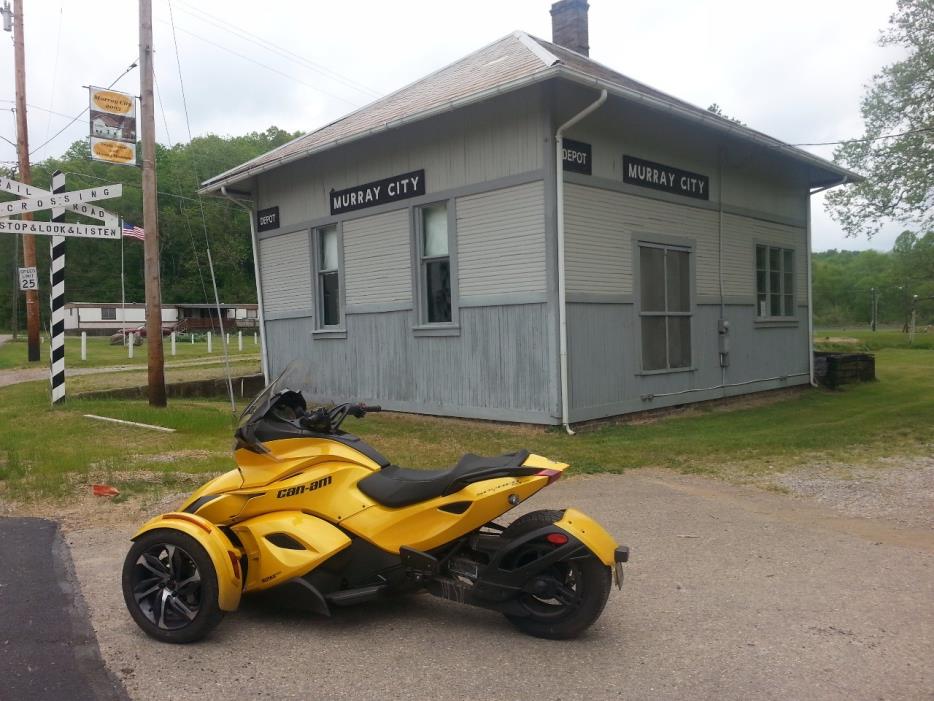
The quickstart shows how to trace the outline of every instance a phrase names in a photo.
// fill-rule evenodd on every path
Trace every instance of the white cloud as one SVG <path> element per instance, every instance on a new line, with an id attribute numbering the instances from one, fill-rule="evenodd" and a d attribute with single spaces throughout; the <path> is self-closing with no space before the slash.
<path id="1" fill-rule="evenodd" d="M 224 0 L 172 0 L 192 133 L 238 134 L 275 125 L 288 130 L 309 130 L 340 116 L 374 97 L 328 74 L 330 70 L 383 95 L 518 28 L 550 39 L 550 0 L 478 0 L 456 3 L 428 0 L 312 2 Z M 899 53 L 876 46 L 876 41 L 894 8 L 894 0 L 787 0 L 781 3 L 744 0 L 641 2 L 590 0 L 590 55 L 626 74 L 700 106 L 716 102 L 730 115 L 791 144 L 859 136 L 862 128 L 858 103 L 871 76 Z M 74 115 L 88 104 L 83 84 L 109 84 L 136 56 L 138 42 L 136 4 L 125 0 L 24 0 L 29 104 Z M 157 80 L 172 142 L 188 139 L 167 0 L 155 0 L 154 11 Z M 818 195 L 812 205 L 815 248 L 888 248 L 900 228 L 888 229 L 871 241 L 846 238 L 825 213 Z M 35 148 L 69 121 L 34 108 L 30 114 L 30 144 Z M 307 61 L 291 60 L 222 29 L 226 21 L 328 70 L 314 70 Z M 87 131 L 84 117 L 35 155 L 34 160 L 59 154 Z M 0 108 L 11 108 L 14 97 L 11 43 L 5 42 L 0 50 L 5 68 L 0 83 Z M 16 141 L 13 116 L 0 120 L 0 136 Z M 133 71 L 115 87 L 138 93 L 138 71 Z M 0 140 L 0 160 L 15 160 L 14 148 Z M 157 139 L 167 141 L 163 117 L 157 106 Z M 815 147 L 812 151 L 828 158 L 833 149 Z"/>

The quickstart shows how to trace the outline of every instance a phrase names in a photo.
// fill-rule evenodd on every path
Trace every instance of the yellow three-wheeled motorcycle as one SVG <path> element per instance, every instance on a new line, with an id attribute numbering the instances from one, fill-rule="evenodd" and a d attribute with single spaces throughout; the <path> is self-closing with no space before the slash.
<path id="1" fill-rule="evenodd" d="M 468 454 L 448 470 L 419 470 L 396 467 L 360 438 L 340 430 L 344 418 L 380 410 L 360 403 L 308 410 L 301 393 L 280 387 L 281 375 L 246 408 L 236 432 L 236 469 L 211 480 L 192 495 L 177 511 L 156 517 L 141 527 L 125 560 L 122 577 L 124 597 L 131 616 L 146 633 L 161 641 L 179 643 L 200 639 L 218 624 L 225 612 L 237 610 L 242 594 L 276 587 L 309 609 L 329 616 L 331 608 L 421 589 L 440 597 L 499 611 L 524 632 L 544 638 L 569 638 L 579 635 L 599 617 L 607 600 L 613 577 L 619 587 L 628 553 L 596 521 L 573 509 L 529 512 L 505 527 L 493 521 L 557 479 L 568 466 L 524 451 L 490 458 Z"/>

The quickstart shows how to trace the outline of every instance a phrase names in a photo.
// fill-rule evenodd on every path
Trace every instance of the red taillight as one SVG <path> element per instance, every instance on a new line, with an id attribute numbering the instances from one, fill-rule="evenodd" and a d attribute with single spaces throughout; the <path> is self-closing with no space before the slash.
<path id="1" fill-rule="evenodd" d="M 568 541 L 568 536 L 562 533 L 548 533 L 545 538 L 548 542 L 555 545 L 565 545 Z"/>
<path id="2" fill-rule="evenodd" d="M 558 480 L 562 473 L 558 470 L 548 469 L 543 469 L 536 473 L 536 476 L 544 476 L 548 478 L 548 485 Z"/>

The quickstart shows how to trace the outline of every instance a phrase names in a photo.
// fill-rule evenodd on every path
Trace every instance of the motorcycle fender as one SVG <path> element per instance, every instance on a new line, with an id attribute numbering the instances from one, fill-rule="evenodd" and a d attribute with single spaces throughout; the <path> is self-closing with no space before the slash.
<path id="1" fill-rule="evenodd" d="M 205 549 L 213 564 L 217 576 L 218 590 L 218 604 L 223 611 L 234 611 L 238 608 L 243 586 L 240 565 L 241 552 L 218 527 L 200 516 L 184 513 L 168 513 L 156 517 L 149 521 L 132 537 L 134 541 L 147 532 L 159 529 L 168 529 L 182 532 L 194 539 Z"/>
<path id="2" fill-rule="evenodd" d="M 601 562 L 609 567 L 614 567 L 617 544 L 611 535 L 596 521 L 585 514 L 575 509 L 567 509 L 562 518 L 554 524 L 583 543 Z"/>
<path id="3" fill-rule="evenodd" d="M 302 576 L 351 544 L 350 538 L 341 530 L 324 520 L 300 511 L 278 511 L 251 518 L 234 525 L 232 529 L 243 544 L 248 559 L 246 591 L 254 591 L 276 586 L 296 577 Z"/>

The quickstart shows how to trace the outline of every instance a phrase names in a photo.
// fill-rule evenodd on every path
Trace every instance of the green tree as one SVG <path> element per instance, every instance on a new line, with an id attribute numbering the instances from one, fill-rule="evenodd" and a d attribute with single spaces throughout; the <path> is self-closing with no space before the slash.
<path id="1" fill-rule="evenodd" d="M 827 209 L 849 235 L 874 235 L 887 220 L 895 220 L 919 232 L 934 231 L 934 0 L 898 0 L 896 12 L 891 16 L 889 28 L 880 38 L 880 46 L 902 46 L 907 53 L 903 59 L 885 67 L 873 80 L 860 106 L 865 126 L 864 138 L 841 144 L 834 152 L 834 162 L 864 175 L 865 181 L 831 191 L 826 198 Z"/>

